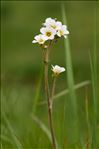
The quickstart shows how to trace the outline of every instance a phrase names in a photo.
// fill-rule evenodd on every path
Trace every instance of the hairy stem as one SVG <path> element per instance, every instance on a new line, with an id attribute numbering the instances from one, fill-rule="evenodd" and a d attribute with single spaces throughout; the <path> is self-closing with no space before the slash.
<path id="1" fill-rule="evenodd" d="M 46 49 L 45 56 L 44 55 L 44 59 L 45 73 L 44 71 L 45 75 L 45 90 L 47 98 L 48 108 L 48 109 L 49 123 L 51 132 L 52 140 L 52 148 L 55 149 L 56 149 L 55 137 L 54 132 L 53 124 L 52 117 L 52 110 L 51 101 L 49 88 L 48 77 L 48 68 L 49 54 L 49 49 L 50 48 Z"/>

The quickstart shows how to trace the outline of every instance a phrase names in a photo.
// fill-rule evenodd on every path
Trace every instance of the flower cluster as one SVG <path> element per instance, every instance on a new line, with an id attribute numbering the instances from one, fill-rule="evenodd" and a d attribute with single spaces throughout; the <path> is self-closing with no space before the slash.
<path id="1" fill-rule="evenodd" d="M 40 34 L 35 36 L 33 41 L 31 42 L 33 43 L 37 43 L 41 45 L 43 45 L 46 41 L 51 40 L 52 40 L 62 37 L 66 38 L 69 33 L 68 29 L 67 31 L 67 26 L 62 24 L 61 22 L 56 20 L 57 19 L 47 18 L 45 21 L 45 23 L 43 23 L 43 26 L 40 30 Z"/>

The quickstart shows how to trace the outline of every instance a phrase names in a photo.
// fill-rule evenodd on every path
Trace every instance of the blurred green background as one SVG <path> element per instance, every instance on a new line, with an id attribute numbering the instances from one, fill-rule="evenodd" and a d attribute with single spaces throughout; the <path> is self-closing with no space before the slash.
<path id="1" fill-rule="evenodd" d="M 56 18 L 60 21 L 62 21 L 61 6 L 61 2 L 57 1 L 51 2 L 47 1 L 1 1 L 1 47 L 2 69 L 1 73 L 2 89 L 2 110 L 6 112 L 10 122 L 17 135 L 21 140 L 24 147 L 35 147 L 35 146 L 39 149 L 43 148 L 47 144 L 51 145 L 44 135 L 34 123 L 33 125 L 29 118 L 29 114 L 33 111 L 33 102 L 35 97 L 39 96 L 39 100 L 43 100 L 44 94 L 44 90 L 41 88 L 45 86 L 42 80 L 40 87 L 40 81 L 42 69 L 42 52 L 39 46 L 31 43 L 35 35 L 38 34 L 42 23 L 49 17 Z M 89 58 L 89 50 L 93 50 L 94 45 L 93 41 L 94 31 L 94 11 L 96 7 L 95 1 L 68 1 L 64 3 L 66 9 L 67 23 L 68 29 L 70 32 L 69 36 L 71 51 L 74 74 L 75 83 L 91 79 L 90 71 Z M 66 144 L 73 144 L 70 134 L 71 130 L 70 131 L 67 126 L 66 133 L 64 136 L 64 141 L 62 138 L 61 140 L 61 135 L 64 131 L 61 132 L 61 129 L 59 129 L 61 120 L 63 117 L 64 112 L 62 110 L 65 103 L 67 107 L 67 113 L 72 110 L 69 107 L 69 102 L 66 104 L 65 97 L 63 99 L 63 103 L 57 101 L 57 106 L 55 107 L 55 111 L 57 136 L 60 144 L 63 144 L 63 142 L 69 142 Z M 50 65 L 58 64 L 65 67 L 65 56 L 64 43 L 61 38 L 53 48 L 51 52 Z M 82 138 L 86 137 L 86 122 L 84 113 L 85 111 L 84 107 L 85 89 L 82 89 L 78 94 L 78 100 L 81 99 L 78 104 L 80 105 L 80 118 L 84 120 L 81 125 L 81 130 Z M 65 73 L 60 76 L 57 82 L 56 93 L 66 88 L 67 86 L 66 74 Z M 47 111 L 46 107 L 39 107 L 38 105 L 36 113 L 47 125 L 47 113 L 44 111 Z M 3 143 L 4 148 L 11 147 L 11 143 L 3 140 L 2 145 Z M 10 137 L 10 133 L 4 131 L 6 128 L 5 123 L 3 123 L 4 127 L 3 133 Z M 72 116 L 67 118 L 68 127 L 72 120 Z M 99 35 L 99 30 L 97 30 L 97 38 Z M 97 18 L 97 26 L 98 28 L 99 21 Z M 39 89 L 41 94 L 37 95 L 37 94 Z M 99 16 L 99 11 L 97 11 L 97 16 Z M 59 108 L 61 112 L 56 112 Z M 49 70 L 50 75 L 52 70 Z M 68 138 L 65 137 L 67 133 Z M 41 141 L 45 139 L 47 141 Z M 35 140 L 38 139 L 38 142 Z M 99 62 L 98 67 L 99 69 Z M 89 95 L 90 97 L 90 90 Z"/>

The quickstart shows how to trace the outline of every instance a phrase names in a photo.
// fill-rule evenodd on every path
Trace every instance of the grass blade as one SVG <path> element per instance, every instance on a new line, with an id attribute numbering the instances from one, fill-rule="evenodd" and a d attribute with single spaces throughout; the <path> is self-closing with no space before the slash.
<path id="1" fill-rule="evenodd" d="M 33 121 L 42 129 L 40 130 L 44 130 L 43 131 L 46 135 L 51 143 L 52 143 L 51 136 L 51 134 L 47 127 L 43 124 L 44 123 L 40 121 L 42 120 L 38 119 L 35 115 L 33 115 L 31 116 Z"/>
<path id="2" fill-rule="evenodd" d="M 89 80 L 85 80 L 87 81 L 84 81 L 75 85 L 74 88 L 76 90 L 86 86 L 90 84 L 91 82 Z M 65 90 L 64 90 L 57 94 L 53 97 L 54 101 L 56 101 L 56 99 L 60 98 L 60 97 L 65 95 L 69 93 L 69 90 L 67 89 Z M 41 105 L 47 104 L 47 102 L 45 101 L 38 104 Z"/>
<path id="3" fill-rule="evenodd" d="M 83 82 L 82 82 L 74 86 L 74 88 L 75 90 L 80 89 L 80 88 L 90 84 L 90 81 L 85 81 Z M 60 97 L 65 95 L 70 92 L 69 91 L 68 89 L 65 90 L 59 93 L 54 96 L 54 99 L 60 98 Z"/>
<path id="4" fill-rule="evenodd" d="M 90 54 L 90 60 L 91 74 L 92 84 L 92 88 L 93 100 L 92 98 L 93 102 L 93 108 L 92 106 L 93 113 L 93 117 L 92 115 L 93 119 L 92 130 L 93 131 L 92 134 L 92 148 L 96 146 L 96 122 L 97 108 L 97 104 L 96 100 L 97 102 L 96 93 L 95 86 L 96 84 L 94 76 L 95 78 L 94 74 L 95 76 L 94 72 L 94 68 L 92 62 L 92 58 Z"/>
<path id="5" fill-rule="evenodd" d="M 39 119 L 34 115 L 31 116 L 33 120 L 41 129 L 46 135 L 51 143 L 52 143 L 52 139 L 51 134 L 49 130 L 45 125 L 43 122 L 42 123 L 40 119 Z M 58 149 L 58 144 L 56 140 L 57 149 Z"/>
<path id="6" fill-rule="evenodd" d="M 36 92 L 35 97 L 33 103 L 33 113 L 37 112 L 36 111 L 37 106 L 40 95 L 41 84 L 42 80 L 43 73 L 42 72 L 42 68 L 41 71 L 40 77 L 38 83 Z"/>
<path id="7" fill-rule="evenodd" d="M 97 1 L 94 9 L 94 18 L 93 16 L 94 20 L 94 49 L 93 47 L 92 51 L 89 52 L 90 65 L 91 73 L 92 89 L 92 95 L 93 93 L 92 102 L 93 102 L 92 106 L 93 104 L 92 108 L 93 112 L 93 116 L 91 117 L 93 117 L 92 126 L 92 148 L 97 148 L 97 115 L 99 111 L 98 110 L 98 89 L 97 91 L 98 86 L 97 85 L 98 79 L 97 75 L 98 73 L 97 69 L 98 71 L 97 66 L 97 54 L 98 56 L 97 49 L 97 28 L 96 24 L 97 20 Z"/>
<path id="8" fill-rule="evenodd" d="M 3 115 L 4 121 L 5 121 L 8 128 L 10 132 L 15 143 L 18 149 L 22 149 L 22 146 L 20 142 L 16 136 L 14 131 L 10 123 L 5 114 L 4 112 Z"/>
<path id="9" fill-rule="evenodd" d="M 72 61 L 70 47 L 69 39 L 67 36 L 66 40 L 64 37 L 64 44 L 65 54 L 66 70 L 67 70 L 66 73 L 67 71 L 66 77 L 69 90 L 70 103 L 69 106 L 71 110 L 72 108 L 72 112 L 70 109 L 70 113 L 69 117 L 70 121 L 69 122 L 69 126 L 71 127 L 71 131 L 73 131 L 73 133 L 70 139 L 73 144 L 79 140 L 80 140 L 79 135 L 79 127 L 78 114 L 77 103 L 77 99 L 74 87 L 74 79 L 73 70 Z M 61 6 L 62 16 L 63 20 L 63 24 L 67 25 L 66 14 L 65 7 L 65 3 L 62 3 Z M 68 138 L 70 136 L 69 134 Z M 67 116 L 68 118 L 68 115 Z M 69 133 L 70 135 L 70 132 Z"/>
<path id="10" fill-rule="evenodd" d="M 12 144 L 12 140 L 7 137 L 7 136 L 2 135 L 0 136 L 1 140 L 2 140 L 3 140 Z M 1 142 L 2 142 L 3 141 L 1 141 Z"/>
<path id="11" fill-rule="evenodd" d="M 76 118 L 77 116 L 77 109 L 76 96 L 74 88 L 74 81 L 73 72 L 72 63 L 70 50 L 70 46 L 69 39 L 67 38 L 65 39 L 64 40 L 65 54 L 66 62 L 67 76 L 66 76 L 68 84 L 69 89 L 69 93 L 71 100 L 72 107 L 73 109 L 73 113 L 74 111 Z M 62 13 L 63 23 L 67 25 L 66 16 L 65 11 L 65 7 L 63 3 L 61 6 Z"/>

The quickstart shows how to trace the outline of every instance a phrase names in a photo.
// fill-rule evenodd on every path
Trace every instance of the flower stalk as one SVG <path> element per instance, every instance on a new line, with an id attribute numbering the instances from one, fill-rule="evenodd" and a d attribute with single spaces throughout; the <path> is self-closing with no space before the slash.
<path id="1" fill-rule="evenodd" d="M 53 125 L 52 114 L 52 101 L 50 95 L 49 87 L 48 76 L 48 70 L 49 56 L 49 48 L 51 43 L 50 43 L 48 48 L 46 50 L 44 60 L 44 65 L 45 69 L 44 73 L 45 77 L 45 91 L 47 99 L 48 107 L 48 112 L 49 124 L 51 132 L 52 140 L 52 148 L 55 149 L 56 149 L 55 137 Z"/>

